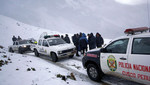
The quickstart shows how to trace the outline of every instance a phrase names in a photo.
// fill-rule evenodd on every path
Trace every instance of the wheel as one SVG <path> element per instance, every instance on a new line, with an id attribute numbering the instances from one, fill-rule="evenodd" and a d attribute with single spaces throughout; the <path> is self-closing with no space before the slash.
<path id="1" fill-rule="evenodd" d="M 21 47 L 19 47 L 18 52 L 21 54 L 23 54 L 23 49 L 22 51 Z"/>
<path id="2" fill-rule="evenodd" d="M 58 58 L 56 54 L 55 53 L 51 53 L 52 60 L 53 62 L 57 62 L 58 60 Z"/>
<path id="3" fill-rule="evenodd" d="M 39 54 L 37 50 L 35 48 L 34 51 L 35 56 L 39 57 Z"/>
<path id="4" fill-rule="evenodd" d="M 87 67 L 87 73 L 90 79 L 96 81 L 101 81 L 101 79 L 103 74 L 104 73 L 100 72 L 99 68 L 95 65 L 93 64 L 89 64 Z"/>
<path id="5" fill-rule="evenodd" d="M 69 58 L 73 58 L 74 55 L 70 55 Z"/>
<path id="6" fill-rule="evenodd" d="M 12 48 L 9 48 L 9 52 L 13 52 L 12 53 L 14 52 Z"/>

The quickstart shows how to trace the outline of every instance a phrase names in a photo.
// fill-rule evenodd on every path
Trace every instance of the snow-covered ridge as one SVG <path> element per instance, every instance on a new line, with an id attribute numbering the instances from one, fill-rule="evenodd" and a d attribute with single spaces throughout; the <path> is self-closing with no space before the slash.
<path id="1" fill-rule="evenodd" d="M 1 45 L 5 47 L 7 47 L 7 46 L 12 44 L 12 37 L 14 34 L 17 38 L 17 36 L 21 36 L 21 38 L 25 39 L 29 38 L 33 38 L 38 39 L 41 33 L 42 34 L 44 32 L 46 32 L 50 34 L 64 34 L 62 33 L 61 33 L 54 31 L 49 30 L 38 27 L 33 26 L 26 24 L 23 23 L 10 18 L 6 17 L 2 15 L 0 15 L 0 30 L 1 28 L 0 35 L 0 42 L 1 40 L 0 45 Z"/>
<path id="2" fill-rule="evenodd" d="M 14 34 L 17 38 L 17 36 L 21 36 L 22 39 L 35 38 L 37 41 L 38 39 L 43 32 L 47 32 L 49 34 L 58 34 L 63 35 L 67 33 L 62 33 L 54 31 L 49 30 L 42 28 L 33 26 L 26 24 L 23 23 L 8 17 L 1 15 L 0 16 L 0 31 L 1 29 L 0 34 L 0 42 L 1 40 L 0 45 L 1 45 L 5 47 L 7 47 L 12 44 L 12 37 Z M 105 43 L 108 43 L 110 40 L 111 39 L 105 39 Z M 69 34 L 70 39 L 71 37 L 71 36 L 74 34 Z"/>

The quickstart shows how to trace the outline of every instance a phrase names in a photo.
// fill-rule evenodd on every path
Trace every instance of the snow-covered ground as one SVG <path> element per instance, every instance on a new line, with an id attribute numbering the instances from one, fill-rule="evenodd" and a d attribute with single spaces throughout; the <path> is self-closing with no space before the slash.
<path id="1" fill-rule="evenodd" d="M 128 81 L 113 77 L 109 76 L 105 76 L 102 81 L 103 82 L 95 82 L 89 79 L 87 75 L 86 70 L 83 68 L 81 60 L 83 57 L 83 55 L 79 56 L 81 57 L 73 56 L 75 57 L 71 59 L 69 58 L 64 58 L 60 59 L 58 63 L 53 63 L 50 58 L 51 57 L 44 56 L 36 57 L 35 58 L 34 53 L 21 54 L 15 53 L 9 53 L 7 47 L 8 46 L 12 44 L 12 40 L 11 39 L 13 35 L 17 36 L 21 36 L 23 39 L 32 38 L 38 39 L 41 33 L 46 32 L 50 34 L 65 34 L 48 30 L 28 25 L 17 21 L 7 17 L 0 15 L 0 30 L 1 28 L 0 35 L 0 41 L 1 39 L 0 45 L 5 47 L 2 50 L 0 47 L 0 85 L 80 85 L 78 84 L 85 85 L 101 85 L 106 84 L 104 85 L 113 84 L 119 84 L 124 85 L 129 84 L 133 84 L 132 82 L 128 82 Z M 109 43 L 110 39 L 105 39 L 105 43 Z M 70 37 L 73 34 L 69 34 Z M 73 77 L 73 75 L 75 77 L 75 81 Z"/>
<path id="2" fill-rule="evenodd" d="M 9 53 L 3 49 L 0 49 L 0 60 L 3 65 L 0 68 L 0 85 L 50 85 L 48 84 L 55 85 L 76 85 L 80 84 L 85 85 L 92 85 L 92 82 L 87 81 L 84 76 L 77 75 L 76 73 L 63 68 L 58 65 L 48 60 L 48 61 L 42 59 L 37 57 L 24 54 L 24 55 L 13 53 Z M 64 75 L 67 79 L 65 81 L 60 78 L 58 78 L 58 74 Z M 72 80 L 71 78 L 67 78 L 67 76 L 71 76 L 70 75 L 72 72 L 76 79 L 77 80 Z M 79 65 L 81 63 L 80 61 Z M 68 64 L 71 65 L 73 64 Z M 82 67 L 78 68 L 79 69 Z M 73 61 L 72 63 L 74 63 Z M 7 62 L 9 63 L 6 63 Z"/>

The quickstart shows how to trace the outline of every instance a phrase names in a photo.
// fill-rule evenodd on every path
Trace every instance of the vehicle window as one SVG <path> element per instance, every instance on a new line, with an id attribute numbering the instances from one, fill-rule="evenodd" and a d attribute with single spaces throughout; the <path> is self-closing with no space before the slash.
<path id="1" fill-rule="evenodd" d="M 148 38 L 134 38 L 133 41 L 132 50 L 132 54 L 150 54 L 150 37 L 146 37 Z"/>
<path id="2" fill-rule="evenodd" d="M 128 43 L 129 39 L 122 39 L 115 41 L 108 46 L 106 48 L 107 53 L 126 53 Z"/>
<path id="3" fill-rule="evenodd" d="M 59 38 L 57 39 L 49 39 L 48 42 L 50 46 L 62 44 L 65 44 L 66 43 L 63 39 Z"/>
<path id="4" fill-rule="evenodd" d="M 42 41 L 43 40 L 39 40 L 38 45 L 41 45 Z"/>
<path id="5" fill-rule="evenodd" d="M 48 44 L 46 40 L 43 40 L 43 44 L 41 45 L 48 47 Z"/>

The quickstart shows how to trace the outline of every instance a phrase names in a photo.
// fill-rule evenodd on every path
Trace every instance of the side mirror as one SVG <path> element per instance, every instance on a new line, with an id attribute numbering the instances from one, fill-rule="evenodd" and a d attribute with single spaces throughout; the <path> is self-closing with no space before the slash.
<path id="1" fill-rule="evenodd" d="M 107 52 L 106 48 L 101 48 L 100 52 L 105 53 Z"/>

